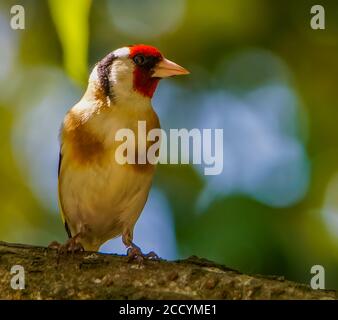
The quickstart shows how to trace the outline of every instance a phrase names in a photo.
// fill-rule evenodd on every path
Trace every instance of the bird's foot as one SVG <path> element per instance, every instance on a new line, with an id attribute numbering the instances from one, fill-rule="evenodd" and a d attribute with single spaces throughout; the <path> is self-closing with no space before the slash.
<path id="1" fill-rule="evenodd" d="M 138 246 L 134 245 L 132 245 L 127 251 L 128 262 L 135 260 L 141 263 L 145 260 L 158 260 L 160 259 L 156 253 L 152 251 L 146 254 L 144 254 Z"/>
<path id="2" fill-rule="evenodd" d="M 48 246 L 49 249 L 58 250 L 59 250 L 59 248 L 63 245 L 61 244 L 60 243 L 56 241 L 52 241 Z"/>
<path id="3" fill-rule="evenodd" d="M 76 236 L 66 240 L 68 241 L 64 244 L 61 244 L 56 241 L 53 241 L 53 242 L 49 244 L 48 248 L 57 250 L 59 255 L 60 254 L 71 253 L 73 254 L 77 252 L 82 252 L 85 250 L 79 241 L 77 241 L 77 237 Z"/>

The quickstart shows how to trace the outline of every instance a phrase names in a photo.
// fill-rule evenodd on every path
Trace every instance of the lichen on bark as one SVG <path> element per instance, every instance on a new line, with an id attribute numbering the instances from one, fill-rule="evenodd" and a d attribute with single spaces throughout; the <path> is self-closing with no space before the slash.
<path id="1" fill-rule="evenodd" d="M 0 242 L 0 299 L 7 299 L 336 299 L 338 294 L 334 291 L 324 290 L 313 290 L 307 285 L 288 281 L 281 277 L 254 275 L 247 275 L 207 260 L 194 257 L 177 261 L 146 261 L 141 264 L 137 262 L 128 262 L 127 257 L 123 256 L 94 253 L 89 252 L 64 255 L 59 258 L 57 252 L 48 248 Z M 12 265 L 22 265 L 25 270 L 25 290 L 13 290 L 10 284 L 13 276 L 10 272 Z"/>

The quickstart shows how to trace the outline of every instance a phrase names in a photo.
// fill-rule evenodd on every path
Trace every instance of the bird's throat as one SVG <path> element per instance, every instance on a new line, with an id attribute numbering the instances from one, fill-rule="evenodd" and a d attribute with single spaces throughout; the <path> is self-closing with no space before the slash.
<path id="1" fill-rule="evenodd" d="M 151 77 L 151 73 L 146 71 L 139 68 L 135 68 L 134 72 L 133 83 L 133 89 L 137 91 L 144 96 L 151 98 L 152 98 L 153 95 L 156 89 L 160 79 Z"/>

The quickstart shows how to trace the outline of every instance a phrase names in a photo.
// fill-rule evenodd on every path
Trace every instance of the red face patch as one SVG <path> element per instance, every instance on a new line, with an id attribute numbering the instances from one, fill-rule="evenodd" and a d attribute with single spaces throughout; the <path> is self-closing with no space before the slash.
<path id="1" fill-rule="evenodd" d="M 134 60 L 135 56 L 142 56 L 146 61 L 141 65 L 135 64 L 133 84 L 134 89 L 143 95 L 151 98 L 156 90 L 158 83 L 160 79 L 152 77 L 153 69 L 156 65 L 156 63 L 162 59 L 162 55 L 158 49 L 152 46 L 151 46 L 141 44 L 139 45 L 130 46 L 130 58 Z"/>

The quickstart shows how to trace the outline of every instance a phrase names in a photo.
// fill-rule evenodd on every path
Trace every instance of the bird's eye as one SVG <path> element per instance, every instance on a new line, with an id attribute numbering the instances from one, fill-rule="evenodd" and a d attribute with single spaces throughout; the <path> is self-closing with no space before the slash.
<path id="1" fill-rule="evenodd" d="M 134 61 L 136 65 L 144 65 L 146 61 L 146 59 L 143 55 L 139 54 L 140 55 L 136 55 L 133 59 L 133 61 Z"/>

